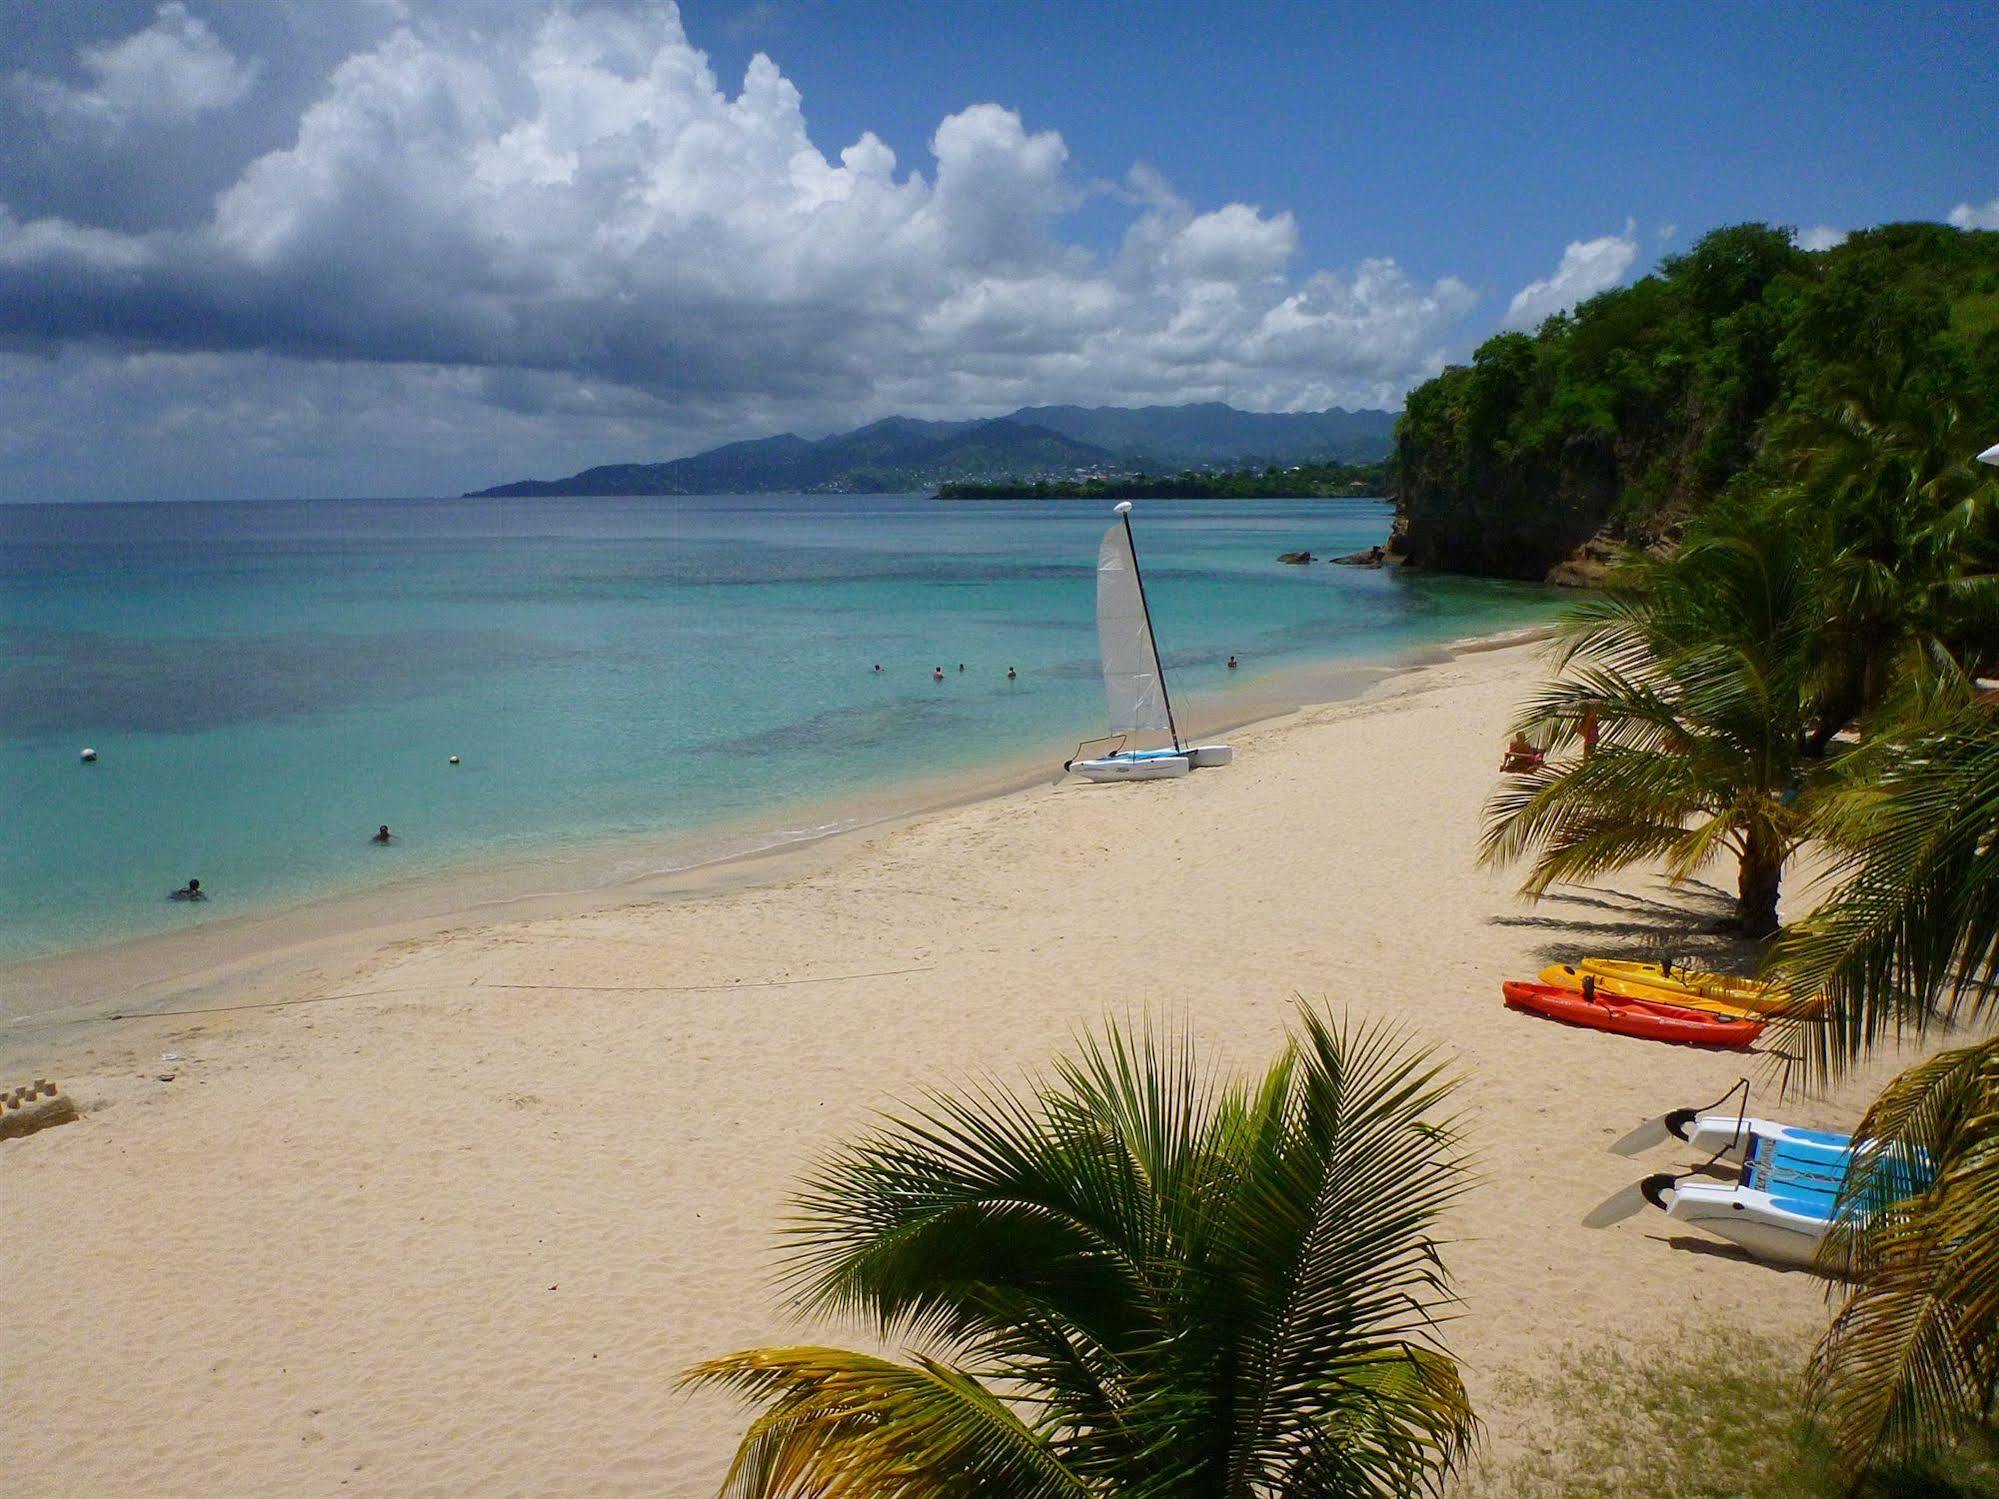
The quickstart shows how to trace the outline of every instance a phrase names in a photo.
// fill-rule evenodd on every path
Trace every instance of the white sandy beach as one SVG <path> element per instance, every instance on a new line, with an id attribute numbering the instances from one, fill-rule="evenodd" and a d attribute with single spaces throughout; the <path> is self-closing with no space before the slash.
<path id="1" fill-rule="evenodd" d="M 1513 708 L 1543 669 L 1535 648 L 1513 646 L 1406 673 L 1355 699 L 1238 732 L 1234 767 L 1149 786 L 1042 785 L 837 844 L 811 860 L 606 910 L 536 915 L 351 949 L 364 957 L 242 965 L 173 1005 L 221 1012 L 17 1028 L 0 1051 L 76 1094 L 83 1120 L 0 1146 L 0 1292 L 9 1493 L 713 1493 L 746 1418 L 740 1406 L 675 1387 L 688 1362 L 745 1345 L 848 1335 L 791 1320 L 770 1291 L 775 1233 L 795 1177 L 881 1106 L 980 1072 L 1017 1080 L 1110 1013 L 1185 1022 L 1219 1061 L 1262 1066 L 1301 997 L 1358 1015 L 1395 1017 L 1456 1054 L 1483 1183 L 1459 1214 L 1448 1255 L 1466 1305 L 1447 1340 L 1464 1361 L 1496 1461 L 1550 1437 L 1502 1388 L 1505 1373 L 1547 1365 L 1564 1346 L 1609 1343 L 1644 1357 L 1697 1328 L 1734 1328 L 1806 1345 L 1826 1315 L 1821 1281 L 1752 1264 L 1651 1214 L 1599 1233 L 1578 1226 L 1587 1209 L 1638 1174 L 1693 1162 L 1669 1149 L 1632 1163 L 1603 1148 L 1644 1115 L 1710 1099 L 1769 1059 L 1683 1049 L 1570 1029 L 1503 1009 L 1498 985 L 1567 954 L 1641 948 L 1714 915 L 1719 899 L 1643 877 L 1522 906 L 1516 874 L 1474 867 L 1479 815 Z M 1883 1061 L 1828 1098 L 1791 1100 L 1782 1112 L 1802 1123 L 1847 1125 L 1895 1063 Z M 1678 949 L 1730 956 L 1720 939 L 1694 936 Z M 74 996 L 108 1014 L 116 996 Z"/>

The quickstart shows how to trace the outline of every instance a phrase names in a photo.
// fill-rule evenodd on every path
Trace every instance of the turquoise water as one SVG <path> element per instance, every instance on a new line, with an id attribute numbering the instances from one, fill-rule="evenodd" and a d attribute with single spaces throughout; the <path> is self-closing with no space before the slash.
<path id="1" fill-rule="evenodd" d="M 19 958 L 304 899 L 458 864 L 598 840 L 672 833 L 1046 750 L 1054 763 L 1103 726 L 1094 637 L 1093 556 L 1109 507 L 1071 502 L 940 503 L 916 497 L 756 496 L 554 501 L 356 501 L 0 507 L 0 794 L 10 833 L 0 844 L 0 958 Z M 1222 663 L 1234 651 L 1251 672 L 1340 658 L 1367 659 L 1546 617 L 1546 593 L 1515 585 L 1275 563 L 1282 549 L 1334 555 L 1383 540 L 1390 513 L 1377 501 L 1142 503 L 1135 519 L 1158 631 L 1177 696 L 1249 691 Z M 191 874 L 213 894 L 197 907 L 164 898 Z M 391 849 L 367 841 L 382 821 L 398 832 Z"/>

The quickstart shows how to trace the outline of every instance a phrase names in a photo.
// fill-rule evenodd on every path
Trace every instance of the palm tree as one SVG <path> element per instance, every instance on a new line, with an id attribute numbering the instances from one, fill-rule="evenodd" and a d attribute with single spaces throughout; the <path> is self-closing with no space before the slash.
<path id="1" fill-rule="evenodd" d="M 1766 464 L 1794 481 L 1787 503 L 1793 524 L 1824 528 L 1831 539 L 1821 581 L 1822 621 L 1811 642 L 1819 702 L 1811 752 L 1822 754 L 1833 736 L 1882 702 L 1900 681 L 1938 658 L 1976 656 L 1994 645 L 1999 606 L 1991 516 L 1999 487 L 1968 452 L 1956 393 L 1970 383 L 1954 370 L 1946 374 L 1889 352 L 1863 370 L 1829 369 L 1818 390 L 1779 423 L 1770 440 Z"/>
<path id="2" fill-rule="evenodd" d="M 1662 859 L 1673 879 L 1688 878 L 1726 852 L 1738 861 L 1736 923 L 1758 938 L 1776 930 L 1782 871 L 1808 827 L 1815 770 L 1804 753 L 1808 715 L 1808 644 L 1815 624 L 1814 597 L 1823 562 L 1823 539 L 1816 531 L 1789 526 L 1772 506 L 1737 503 L 1717 507 L 1671 560 L 1634 553 L 1614 572 L 1600 595 L 1572 609 L 1559 637 L 1558 678 L 1525 708 L 1515 727 L 1558 751 L 1575 742 L 1592 717 L 1602 738 L 1592 753 L 1552 756 L 1530 773 L 1511 776 L 1487 803 L 1482 859 L 1500 864 L 1535 854 L 1524 890 L 1536 898 L 1557 882 L 1585 882 L 1639 861 Z"/>
<path id="3" fill-rule="evenodd" d="M 1796 1058 L 1806 1082 L 1825 1082 L 1885 1040 L 1920 1039 L 1940 1028 L 1976 1023 L 1999 1011 L 1999 717 L 1961 676 L 1937 681 L 1903 702 L 1904 723 L 1848 756 L 1815 805 L 1813 829 L 1834 858 L 1827 875 L 1834 892 L 1808 916 L 1787 929 L 1772 955 L 1772 971 L 1795 992 L 1822 996 L 1823 1008 L 1789 1025 L 1784 1051 Z"/>
<path id="4" fill-rule="evenodd" d="M 1466 1451 L 1476 1424 L 1454 1364 L 1436 1341 L 1437 1315 L 1450 1298 L 1433 1228 L 1467 1183 L 1452 1123 L 1431 1117 L 1452 1086 L 1432 1057 L 1379 1028 L 1336 1026 L 1301 1011 L 1303 1028 L 1256 1085 L 1219 1084 L 1198 1066 L 1186 1040 L 1130 1039 L 1114 1027 L 1026 1095 L 988 1086 L 965 1099 L 939 1095 L 836 1155 L 805 1184 L 792 1234 L 791 1290 L 802 1309 L 867 1317 L 884 1341 L 912 1338 L 926 1348 L 902 1360 L 823 1346 L 752 1349 L 694 1367 L 690 1382 L 732 1388 L 763 1404 L 736 1457 L 723 1492 L 741 1496 L 1335 1495 L 1434 1490 Z"/>
<path id="5" fill-rule="evenodd" d="M 1852 1287 L 1812 1360 L 1809 1376 L 1814 1405 L 1842 1460 L 1855 1472 L 1882 1458 L 1920 1459 L 1999 1412 L 1999 1145 L 1999 1038 L 1944 1053 L 1900 1076 L 1873 1104 L 1858 1129 L 1864 1148 L 1843 1189 L 1838 1220 L 1822 1251 L 1827 1263 L 1847 1270 Z"/>
<path id="6" fill-rule="evenodd" d="M 1860 1126 L 1862 1162 L 1850 1175 L 1839 1227 L 1827 1240 L 1827 1265 L 1846 1269 L 1852 1288 L 1811 1364 L 1815 1398 L 1839 1452 L 1855 1472 L 1877 1458 L 1916 1455 L 1992 1418 L 1999 1377 L 1999 1039 L 1946 1052 L 1904 1074 L 1877 1100 Z M 1989 1023 L 1999 1008 L 1999 720 L 1961 685 L 1922 702 L 1901 734 L 1870 745 L 1852 758 L 1846 790 L 1827 800 L 1819 825 L 1841 854 L 1834 895 L 1779 941 L 1772 972 L 1794 992 L 1825 995 L 1822 1014 L 1789 1022 L 1784 1044 L 1811 1081 L 1834 1075 L 1885 1039 L 1924 1036 L 1944 1027 Z M 1911 1182 L 1910 1162 L 1921 1163 L 1920 1182 Z"/>

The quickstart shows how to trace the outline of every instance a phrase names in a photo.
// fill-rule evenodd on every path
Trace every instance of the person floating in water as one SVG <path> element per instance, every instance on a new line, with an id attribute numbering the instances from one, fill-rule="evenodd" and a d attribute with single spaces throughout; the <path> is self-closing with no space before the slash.
<path id="1" fill-rule="evenodd" d="M 1232 670 L 1238 668 L 1238 661 L 1235 655 L 1231 654 L 1227 661 L 1227 668 Z"/>
<path id="2" fill-rule="evenodd" d="M 944 674 L 940 665 L 934 668 L 933 673 L 933 680 L 940 682 L 944 679 Z"/>
<path id="3" fill-rule="evenodd" d="M 1017 675 L 1015 669 L 1010 665 L 1007 670 L 1006 676 L 1009 681 L 1015 680 Z"/>
<path id="4" fill-rule="evenodd" d="M 965 672 L 966 668 L 965 664 L 962 662 L 958 664 L 957 671 L 961 674 Z"/>
<path id="5" fill-rule="evenodd" d="M 173 891 L 170 898 L 177 900 L 190 901 L 200 901 L 206 898 L 199 879 L 190 877 L 185 886 Z"/>
<path id="6" fill-rule="evenodd" d="M 875 663 L 873 667 L 873 672 L 879 674 L 884 670 L 879 663 Z"/>
<path id="7" fill-rule="evenodd" d="M 387 845 L 393 840 L 389 825 L 384 824 L 379 826 L 378 830 L 371 841 L 376 844 Z"/>

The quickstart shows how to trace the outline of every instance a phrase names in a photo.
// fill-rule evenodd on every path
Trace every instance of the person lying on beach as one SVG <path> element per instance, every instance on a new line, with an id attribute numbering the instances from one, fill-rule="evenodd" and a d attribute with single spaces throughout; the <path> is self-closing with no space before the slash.
<path id="1" fill-rule="evenodd" d="M 386 845 L 392 841 L 392 835 L 388 824 L 382 824 L 371 841 L 376 844 Z"/>
<path id="2" fill-rule="evenodd" d="M 190 878 L 185 886 L 175 890 L 171 893 L 170 898 L 175 900 L 196 901 L 205 900 L 206 896 L 201 888 L 201 884 L 198 878 Z"/>
<path id="3" fill-rule="evenodd" d="M 1524 773 L 1539 769 L 1544 762 L 1544 751 L 1537 748 L 1523 735 L 1515 734 L 1502 760 L 1500 768 L 1504 773 Z"/>

